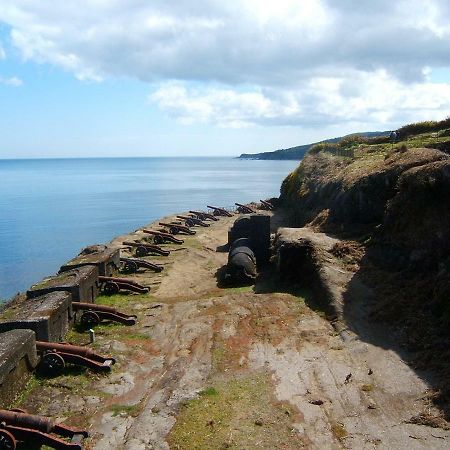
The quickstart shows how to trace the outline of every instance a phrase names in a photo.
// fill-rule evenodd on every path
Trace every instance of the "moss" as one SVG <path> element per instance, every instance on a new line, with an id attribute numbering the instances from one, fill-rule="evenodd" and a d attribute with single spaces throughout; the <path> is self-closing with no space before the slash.
<path id="1" fill-rule="evenodd" d="M 304 446 L 299 435 L 293 431 L 291 422 L 292 412 L 281 405 L 272 405 L 270 395 L 270 386 L 267 375 L 257 375 L 253 377 L 240 378 L 219 383 L 204 390 L 198 398 L 184 403 L 181 408 L 177 421 L 169 437 L 170 448 L 177 449 L 217 449 L 268 448 L 298 449 Z"/>
<path id="2" fill-rule="evenodd" d="M 137 417 L 139 415 L 140 409 L 141 409 L 139 404 L 135 405 L 113 405 L 111 409 L 113 417 L 126 415 L 127 416 Z"/>
<path id="3" fill-rule="evenodd" d="M 371 384 L 364 384 L 361 386 L 361 390 L 365 392 L 371 392 L 374 388 L 375 387 Z"/>
<path id="4" fill-rule="evenodd" d="M 331 426 L 331 430 L 333 434 L 337 439 L 341 441 L 347 437 L 349 435 L 348 434 L 345 428 L 344 424 L 335 422 Z"/>

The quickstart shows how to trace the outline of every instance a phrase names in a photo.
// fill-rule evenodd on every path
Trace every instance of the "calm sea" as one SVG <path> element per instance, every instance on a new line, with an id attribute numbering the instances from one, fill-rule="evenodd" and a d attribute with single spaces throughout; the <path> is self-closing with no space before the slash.
<path id="1" fill-rule="evenodd" d="M 207 204 L 230 206 L 236 201 L 242 203 L 278 195 L 281 182 L 299 163 L 294 161 L 259 161 L 224 158 L 120 158 L 110 159 L 0 160 L 0 301 L 7 299 L 19 291 L 23 291 L 43 277 L 56 272 L 63 263 L 78 253 L 80 249 L 90 244 L 106 242 L 116 236 L 133 230 L 162 216 L 191 209 L 205 209 Z"/>

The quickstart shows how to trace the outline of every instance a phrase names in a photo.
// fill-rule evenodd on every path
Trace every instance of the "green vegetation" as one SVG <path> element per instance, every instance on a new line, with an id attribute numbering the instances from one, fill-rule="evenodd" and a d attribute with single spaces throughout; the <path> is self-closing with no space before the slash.
<path id="1" fill-rule="evenodd" d="M 280 404 L 273 404 L 270 394 L 271 388 L 268 377 L 261 374 L 255 376 L 235 379 L 218 383 L 202 391 L 198 398 L 185 402 L 182 407 L 169 439 L 170 448 L 187 450 L 261 448 L 272 449 L 276 448 L 291 449 L 303 448 L 304 444 L 298 434 L 294 430 L 291 422 L 293 413 L 290 408 Z"/>
<path id="2" fill-rule="evenodd" d="M 113 405 L 111 409 L 113 417 L 125 415 L 135 417 L 139 414 L 140 409 L 140 405 L 139 404 L 137 405 Z"/>

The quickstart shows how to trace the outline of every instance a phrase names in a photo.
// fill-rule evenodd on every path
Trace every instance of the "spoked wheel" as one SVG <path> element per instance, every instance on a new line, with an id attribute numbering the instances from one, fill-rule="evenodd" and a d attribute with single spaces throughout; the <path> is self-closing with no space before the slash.
<path id="1" fill-rule="evenodd" d="M 148 253 L 147 248 L 143 246 L 140 246 L 136 248 L 136 256 L 141 257 L 146 256 Z"/>
<path id="2" fill-rule="evenodd" d="M 96 312 L 92 311 L 84 311 L 80 318 L 80 323 L 83 327 L 87 329 L 90 328 L 97 326 L 101 321 L 100 317 L 99 316 Z"/>
<path id="3" fill-rule="evenodd" d="M 65 367 L 65 362 L 62 356 L 54 352 L 49 352 L 44 355 L 40 363 L 39 370 L 44 374 L 48 376 L 55 376 L 61 374 Z"/>
<path id="4" fill-rule="evenodd" d="M 170 227 L 169 231 L 172 235 L 176 235 L 180 232 L 179 231 L 178 227 L 174 226 L 172 227 Z"/>
<path id="5" fill-rule="evenodd" d="M 103 290 L 104 294 L 107 295 L 113 295 L 118 293 L 120 289 L 117 283 L 112 281 L 106 281 L 108 282 L 104 283 Z"/>
<path id="6" fill-rule="evenodd" d="M 133 261 L 125 261 L 127 262 L 123 262 L 121 266 L 121 271 L 125 273 L 136 273 L 138 269 L 138 268 L 137 264 Z"/>
<path id="7" fill-rule="evenodd" d="M 193 221 L 190 219 L 186 219 L 185 224 L 188 227 L 193 227 L 195 225 Z"/>
<path id="8" fill-rule="evenodd" d="M 153 240 L 153 242 L 157 245 L 163 244 L 164 242 L 164 238 L 162 236 L 158 235 L 154 235 Z"/>
<path id="9" fill-rule="evenodd" d="M 4 429 L 0 429 L 0 450 L 15 450 L 17 446 L 17 442 L 13 435 L 8 431 Z"/>

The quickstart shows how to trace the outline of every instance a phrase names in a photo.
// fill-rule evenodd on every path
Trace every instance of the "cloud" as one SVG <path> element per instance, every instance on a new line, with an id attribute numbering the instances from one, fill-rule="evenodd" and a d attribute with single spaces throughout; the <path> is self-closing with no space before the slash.
<path id="1" fill-rule="evenodd" d="M 438 91 L 447 99 L 447 85 L 431 85 L 427 77 L 429 69 L 449 67 L 450 49 L 450 5 L 447 0 L 400 0 L 396 2 L 385 0 L 237 0 L 230 2 L 219 0 L 175 0 L 168 2 L 164 0 L 69 0 L 54 3 L 17 0 L 0 0 L 0 20 L 10 26 L 12 43 L 26 60 L 55 65 L 74 74 L 78 79 L 100 81 L 111 76 L 138 79 L 156 86 L 150 99 L 186 124 L 198 121 L 230 126 L 247 126 L 252 123 L 269 124 L 329 123 L 364 116 L 372 121 L 429 114 L 446 113 L 446 105 L 439 100 Z"/>
<path id="2" fill-rule="evenodd" d="M 23 81 L 20 79 L 14 76 L 9 78 L 0 77 L 0 84 L 6 85 L 14 87 L 18 87 L 23 85 Z"/>
<path id="3" fill-rule="evenodd" d="M 275 126 L 300 126 L 312 128 L 348 122 L 368 126 L 373 126 L 412 120 L 438 119 L 445 115 L 450 115 L 450 84 L 414 83 L 406 86 L 382 70 L 372 74 L 362 72 L 344 75 L 340 77 L 317 77 L 292 90 L 260 89 L 249 92 L 237 92 L 220 86 L 206 89 L 190 89 L 180 83 L 168 83 L 157 88 L 150 96 L 150 101 L 157 103 L 160 108 L 183 123 L 210 123 L 226 127 L 244 127 L 252 125 Z"/>

